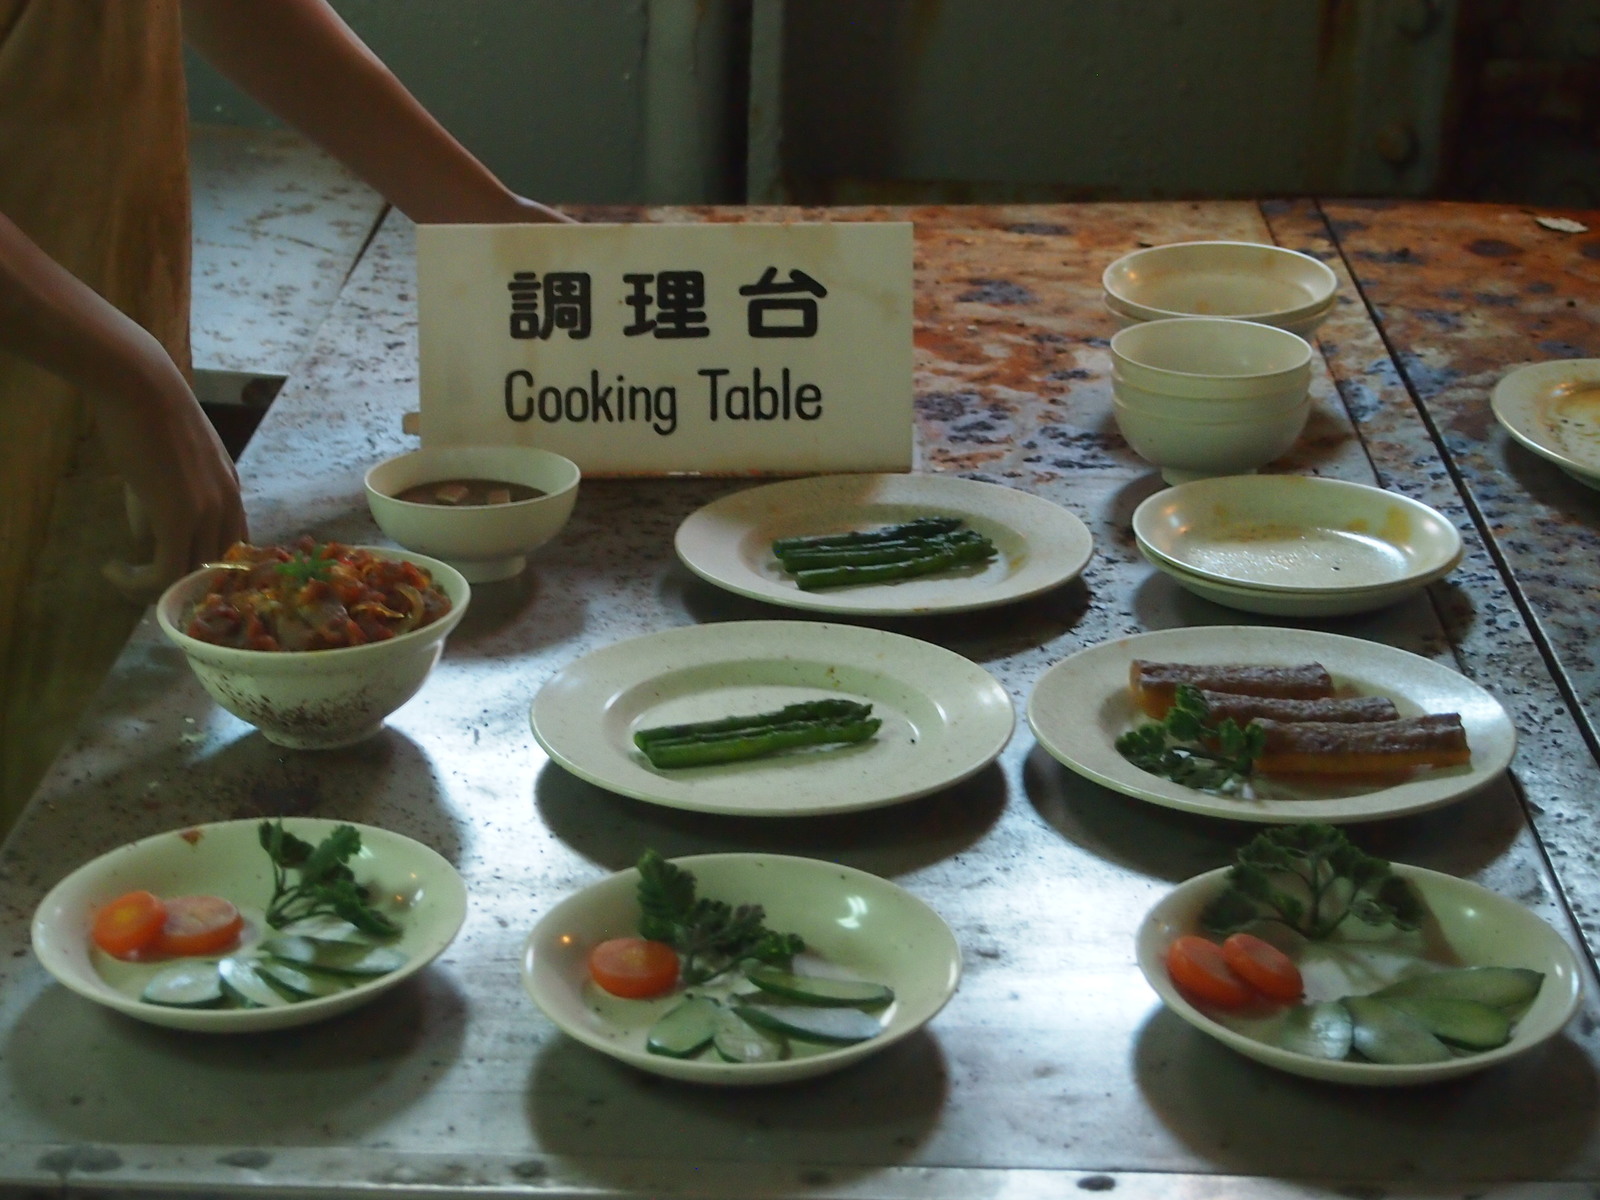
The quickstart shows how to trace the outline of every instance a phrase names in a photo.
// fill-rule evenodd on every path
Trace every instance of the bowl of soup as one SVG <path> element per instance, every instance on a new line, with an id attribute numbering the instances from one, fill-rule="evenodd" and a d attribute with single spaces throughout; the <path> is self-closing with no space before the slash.
<path id="1" fill-rule="evenodd" d="M 549 451 L 521 446 L 459 446 L 421 449 L 380 462 L 367 472 L 364 483 L 370 509 L 381 530 L 402 547 L 446 561 L 473 584 L 506 579 L 522 574 L 529 555 L 557 535 L 569 520 L 582 474 L 571 460 Z"/>

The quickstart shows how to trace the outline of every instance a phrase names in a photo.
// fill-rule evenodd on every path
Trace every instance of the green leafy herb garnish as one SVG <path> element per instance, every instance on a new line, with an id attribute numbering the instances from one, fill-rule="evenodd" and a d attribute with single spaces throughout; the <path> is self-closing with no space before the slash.
<path id="1" fill-rule="evenodd" d="M 297 554 L 287 561 L 276 564 L 276 571 L 303 584 L 316 580 L 327 580 L 336 559 L 328 554 L 328 548 L 326 544 L 313 547 L 309 553 Z"/>
<path id="2" fill-rule="evenodd" d="M 1253 722 L 1242 727 L 1230 717 L 1212 726 L 1208 725 L 1209 710 L 1198 689 L 1190 685 L 1178 685 L 1171 709 L 1162 721 L 1147 723 L 1120 736 L 1114 744 L 1118 752 L 1140 769 L 1194 789 L 1213 792 L 1235 789 L 1251 775 L 1264 746 L 1264 732 Z"/>
<path id="3" fill-rule="evenodd" d="M 311 916 L 332 915 L 343 919 L 363 932 L 384 937 L 397 935 L 401 930 L 388 916 L 372 907 L 365 889 L 357 883 L 346 862 L 361 851 L 360 835 L 352 825 L 340 825 L 315 846 L 283 830 L 282 820 L 261 822 L 258 839 L 273 863 L 273 896 L 266 913 L 267 923 L 276 929 Z"/>
<path id="4" fill-rule="evenodd" d="M 1328 937 L 1349 917 L 1375 927 L 1391 926 L 1400 931 L 1416 930 L 1426 912 L 1421 899 L 1407 882 L 1391 873 L 1389 862 L 1359 850 L 1339 829 L 1322 823 L 1270 828 L 1255 837 L 1238 852 L 1227 877 L 1228 887 L 1201 912 L 1201 924 L 1216 936 L 1231 934 L 1258 921 L 1281 922 L 1313 941 Z"/>
<path id="5" fill-rule="evenodd" d="M 641 913 L 638 929 L 642 937 L 671 944 L 683 958 L 680 980 L 687 985 L 703 984 L 746 958 L 783 966 L 806 947 L 798 934 L 772 932 L 763 925 L 765 913 L 759 904 L 730 905 L 721 901 L 697 897 L 695 876 L 662 858 L 655 850 L 646 850 L 637 863 L 640 879 L 637 892 Z"/>

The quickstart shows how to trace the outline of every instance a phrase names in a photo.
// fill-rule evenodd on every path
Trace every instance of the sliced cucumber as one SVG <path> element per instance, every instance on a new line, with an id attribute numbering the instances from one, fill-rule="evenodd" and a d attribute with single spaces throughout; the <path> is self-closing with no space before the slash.
<path id="1" fill-rule="evenodd" d="M 885 985 L 866 981 L 795 975 L 768 964 L 751 960 L 742 964 L 743 973 L 750 982 L 764 991 L 798 1004 L 821 1007 L 850 1007 L 875 1010 L 886 1006 L 894 1000 L 893 990 Z"/>
<path id="2" fill-rule="evenodd" d="M 734 1006 L 733 1011 L 744 1020 L 759 1028 L 807 1042 L 843 1045 L 865 1041 L 881 1033 L 882 1027 L 876 1018 L 856 1008 L 741 1003 Z"/>
<path id="3" fill-rule="evenodd" d="M 713 1040 L 717 1018 L 723 1007 L 710 996 L 697 995 L 690 997 L 660 1018 L 648 1032 L 646 1046 L 647 1052 L 674 1058 L 690 1058 L 698 1054 Z"/>
<path id="4" fill-rule="evenodd" d="M 307 938 L 318 941 L 369 945 L 374 944 L 374 939 L 343 918 L 324 914 L 300 919 L 284 926 L 278 931 L 281 935 Z"/>
<path id="5" fill-rule="evenodd" d="M 713 1047 L 722 1061 L 738 1063 L 754 1063 L 778 1061 L 789 1057 L 788 1039 L 778 1034 L 752 1025 L 729 1008 L 719 1008 L 714 1020 Z"/>
<path id="6" fill-rule="evenodd" d="M 1414 1017 L 1380 1000 L 1369 997 L 1346 997 L 1341 1002 L 1349 1011 L 1353 1022 L 1352 1041 L 1354 1049 L 1369 1061 L 1389 1065 L 1434 1063 L 1447 1061 L 1454 1057 L 1450 1049 Z"/>
<path id="7" fill-rule="evenodd" d="M 1300 1005 L 1287 1011 L 1280 1033 L 1280 1043 L 1285 1049 L 1308 1056 L 1340 1061 L 1349 1055 L 1352 1045 L 1354 1027 L 1350 1012 L 1341 1002 L 1334 1001 Z"/>
<path id="8" fill-rule="evenodd" d="M 165 969 L 150 979 L 141 995 L 142 1001 L 168 1006 L 190 1008 L 206 1008 L 220 1006 L 226 998 L 219 975 L 217 963 L 209 961 L 190 961 L 180 963 Z"/>
<path id="9" fill-rule="evenodd" d="M 282 960 L 264 956 L 256 965 L 258 972 L 277 988 L 292 993 L 294 999 L 315 999 L 347 991 L 352 981 L 334 976 L 304 971 Z"/>
<path id="10" fill-rule="evenodd" d="M 1526 1007 L 1537 995 L 1544 977 L 1542 973 L 1531 969 L 1487 966 L 1467 968 L 1449 968 L 1409 977 L 1374 993 L 1375 998 L 1385 999 L 1398 996 L 1413 997 L 1435 997 L 1467 1000 L 1514 1012 Z"/>
<path id="11" fill-rule="evenodd" d="M 1477 1051 L 1499 1048 L 1509 1042 L 1513 1021 L 1505 1011 L 1476 1001 L 1442 996 L 1400 996 L 1385 996 L 1382 1002 L 1417 1019 L 1435 1036 L 1446 1043 Z"/>
<path id="12" fill-rule="evenodd" d="M 233 956 L 220 960 L 216 965 L 216 971 L 224 988 L 243 1007 L 279 1007 L 290 1003 L 289 998 L 273 986 L 258 970 L 259 960 L 253 956 Z"/>
<path id="13" fill-rule="evenodd" d="M 264 953 L 304 969 L 343 975 L 368 977 L 386 974 L 402 967 L 408 960 L 404 953 L 391 947 L 321 941 L 301 936 L 279 936 L 263 942 L 259 949 Z"/>

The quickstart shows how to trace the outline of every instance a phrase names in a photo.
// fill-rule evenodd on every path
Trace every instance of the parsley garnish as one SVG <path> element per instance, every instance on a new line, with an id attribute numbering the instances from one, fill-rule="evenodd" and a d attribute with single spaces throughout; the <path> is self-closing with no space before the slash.
<path id="1" fill-rule="evenodd" d="M 328 579 L 332 567 L 337 560 L 328 553 L 329 547 L 325 544 L 313 547 L 308 553 L 297 554 L 287 561 L 276 564 L 276 571 L 302 584 L 315 580 L 324 581 Z"/>
<path id="2" fill-rule="evenodd" d="M 352 825 L 340 825 L 315 846 L 283 830 L 281 818 L 275 822 L 263 821 L 259 828 L 259 841 L 272 860 L 274 889 L 266 914 L 267 923 L 276 929 L 311 916 L 332 915 L 343 919 L 364 932 L 385 937 L 397 935 L 401 930 L 388 916 L 370 906 L 365 888 L 356 883 L 347 861 L 361 851 L 360 835 Z M 291 883 L 291 873 L 299 877 Z"/>
<path id="3" fill-rule="evenodd" d="M 1426 912 L 1421 899 L 1407 882 L 1391 873 L 1390 864 L 1359 849 L 1337 828 L 1322 823 L 1269 828 L 1239 850 L 1227 877 L 1228 886 L 1201 914 L 1201 925 L 1221 937 L 1260 921 L 1281 922 L 1312 940 L 1324 939 L 1351 917 L 1373 927 L 1391 926 L 1404 932 L 1416 929 Z"/>
<path id="4" fill-rule="evenodd" d="M 1146 723 L 1116 739 L 1114 748 L 1138 768 L 1194 789 L 1212 792 L 1234 789 L 1251 775 L 1264 744 L 1264 732 L 1253 721 L 1242 727 L 1230 717 L 1213 726 L 1207 725 L 1208 708 L 1198 689 L 1190 685 L 1178 685 L 1172 707 L 1162 721 Z"/>
<path id="5" fill-rule="evenodd" d="M 671 944 L 682 957 L 681 981 L 688 986 L 703 983 L 729 969 L 742 959 L 755 959 L 783 967 L 806 946 L 797 934 L 772 932 L 764 927 L 764 909 L 758 904 L 742 904 L 734 907 L 722 901 L 696 897 L 696 882 L 693 874 L 665 860 L 655 850 L 646 850 L 637 863 L 640 879 L 636 893 L 641 911 L 638 929 L 642 937 Z"/>

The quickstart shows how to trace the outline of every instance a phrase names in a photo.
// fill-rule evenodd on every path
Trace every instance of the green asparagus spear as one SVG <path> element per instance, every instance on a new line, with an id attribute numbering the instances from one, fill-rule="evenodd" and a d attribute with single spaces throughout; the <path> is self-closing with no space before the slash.
<path id="1" fill-rule="evenodd" d="M 803 721 L 815 721 L 829 719 L 860 719 L 870 715 L 871 705 L 841 698 L 827 698 L 793 704 L 771 712 L 676 725 L 660 726 L 636 731 L 633 742 L 641 749 L 655 742 L 687 739 Z"/>
<path id="2" fill-rule="evenodd" d="M 958 545 L 940 549 L 928 554 L 895 562 L 876 565 L 848 566 L 798 571 L 793 576 L 799 588 L 806 591 L 861 584 L 893 582 L 939 572 L 958 565 L 989 560 L 996 554 L 992 545 Z"/>
<path id="3" fill-rule="evenodd" d="M 764 757 L 800 747 L 862 742 L 871 738 L 881 726 L 880 718 L 861 720 L 799 722 L 726 734 L 707 739 L 685 739 L 663 742 L 649 742 L 642 749 L 653 766 L 660 768 L 677 768 L 709 765 Z"/>
<path id="4" fill-rule="evenodd" d="M 796 551 L 780 556 L 780 564 L 790 575 L 799 571 L 839 566 L 863 566 L 899 561 L 922 556 L 953 546 L 992 547 L 988 539 L 972 530 L 963 530 L 927 539 L 913 539 L 831 549 Z"/>
<path id="5" fill-rule="evenodd" d="M 841 534 L 791 537 L 775 540 L 772 545 L 773 554 L 780 557 L 794 550 L 808 547 L 823 548 L 866 545 L 878 542 L 922 538 L 952 532 L 964 524 L 959 517 L 921 517 L 908 522 L 879 527 L 875 529 Z"/>

